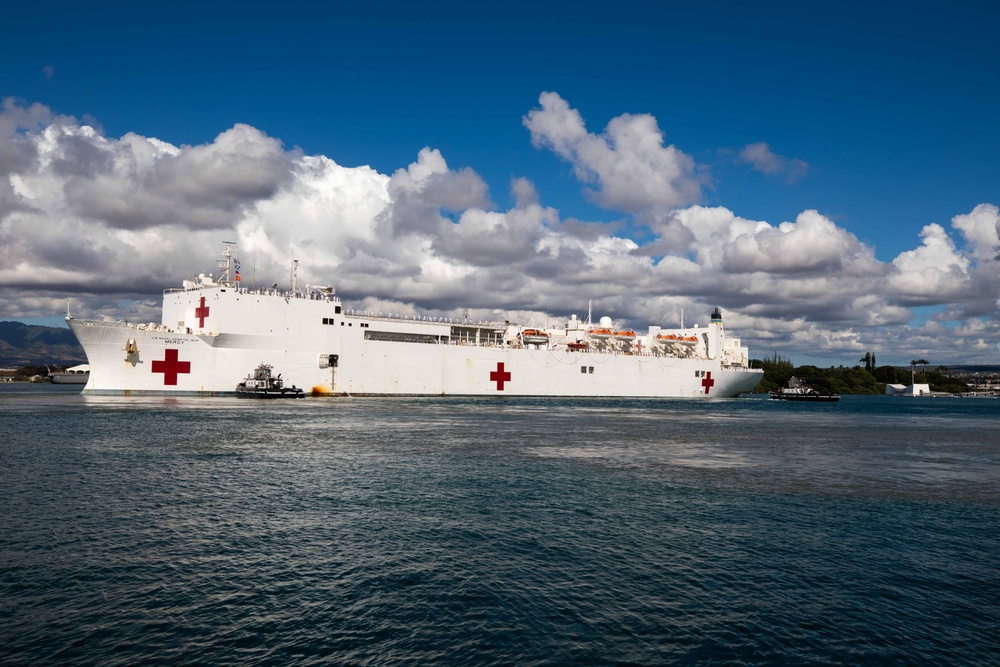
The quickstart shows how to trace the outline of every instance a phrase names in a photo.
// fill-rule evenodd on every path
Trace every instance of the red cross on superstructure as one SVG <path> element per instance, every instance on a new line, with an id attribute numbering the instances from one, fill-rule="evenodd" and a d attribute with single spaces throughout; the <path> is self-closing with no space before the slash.
<path id="1" fill-rule="evenodd" d="M 511 374 L 509 371 L 505 371 L 503 362 L 498 362 L 496 370 L 490 373 L 490 382 L 497 382 L 497 390 L 502 391 L 505 383 L 511 381 Z"/>
<path id="2" fill-rule="evenodd" d="M 710 370 L 702 381 L 702 385 L 705 389 L 704 394 L 709 394 L 711 387 L 715 385 L 715 380 L 711 376 Z"/>
<path id="3" fill-rule="evenodd" d="M 177 385 L 178 374 L 186 374 L 190 373 L 191 362 L 187 361 L 178 361 L 178 349 L 173 348 L 165 350 L 165 357 L 163 361 L 157 360 L 153 361 L 151 367 L 153 373 L 164 373 L 164 385 Z"/>
<path id="4" fill-rule="evenodd" d="M 195 311 L 195 317 L 199 319 L 199 327 L 204 329 L 204 322 L 205 318 L 209 315 L 210 308 L 206 304 L 206 300 L 203 295 L 200 300 L 200 305 Z"/>

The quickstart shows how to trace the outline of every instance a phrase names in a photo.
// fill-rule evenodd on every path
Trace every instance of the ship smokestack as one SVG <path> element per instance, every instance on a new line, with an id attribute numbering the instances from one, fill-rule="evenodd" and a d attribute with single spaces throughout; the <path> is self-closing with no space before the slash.
<path id="1" fill-rule="evenodd" d="M 723 350 L 722 318 L 721 311 L 718 307 L 715 307 L 711 314 L 710 329 L 710 334 L 706 342 L 708 343 L 707 348 L 708 356 L 713 359 L 720 358 Z"/>

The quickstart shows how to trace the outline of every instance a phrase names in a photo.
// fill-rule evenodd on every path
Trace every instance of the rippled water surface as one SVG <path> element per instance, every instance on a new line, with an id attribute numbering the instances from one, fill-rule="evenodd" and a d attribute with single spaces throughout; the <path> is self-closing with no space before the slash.
<path id="1" fill-rule="evenodd" d="M 1000 400 L 845 397 L 839 404 L 804 406 L 756 398 L 704 402 L 417 399 L 311 399 L 262 403 L 234 399 L 84 398 L 68 387 L 0 387 L 0 664 L 688 664 L 1000 664 Z"/>

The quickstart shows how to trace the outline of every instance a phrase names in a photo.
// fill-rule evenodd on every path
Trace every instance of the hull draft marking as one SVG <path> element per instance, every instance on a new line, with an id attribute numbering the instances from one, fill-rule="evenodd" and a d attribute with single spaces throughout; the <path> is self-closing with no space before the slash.
<path id="1" fill-rule="evenodd" d="M 210 308 L 206 304 L 206 299 L 203 295 L 200 299 L 200 305 L 195 310 L 195 317 L 199 319 L 199 327 L 204 329 L 204 324 L 205 318 L 209 316 Z"/>
<path id="2" fill-rule="evenodd" d="M 504 391 L 504 384 L 511 381 L 511 374 L 509 371 L 505 371 L 505 364 L 502 362 L 498 362 L 496 370 L 490 373 L 490 382 L 496 382 L 498 391 Z"/>
<path id="3" fill-rule="evenodd" d="M 702 381 L 702 385 L 704 388 L 704 394 L 708 395 L 712 386 L 714 386 L 715 382 L 711 375 L 711 371 L 708 371 L 705 377 Z"/>
<path id="4" fill-rule="evenodd" d="M 179 361 L 179 353 L 177 348 L 169 348 L 165 350 L 165 356 L 164 360 L 154 360 L 151 365 L 151 371 L 154 373 L 164 373 L 164 385 L 177 385 L 178 374 L 190 374 L 191 363 L 188 361 Z"/>

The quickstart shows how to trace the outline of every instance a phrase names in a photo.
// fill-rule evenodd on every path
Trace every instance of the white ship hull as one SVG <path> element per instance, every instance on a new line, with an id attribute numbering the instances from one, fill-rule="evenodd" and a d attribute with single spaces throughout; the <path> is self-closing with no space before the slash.
<path id="1" fill-rule="evenodd" d="M 647 344 L 617 348 L 612 343 L 592 345 L 585 350 L 569 350 L 566 343 L 585 339 L 584 327 L 547 330 L 553 342 L 546 346 L 525 346 L 519 343 L 517 325 L 406 318 L 345 311 L 330 289 L 311 294 L 245 290 L 232 283 L 205 281 L 165 292 L 162 322 L 153 326 L 66 318 L 87 354 L 91 372 L 83 394 L 138 395 L 161 394 L 232 395 L 239 383 L 261 363 L 271 364 L 287 385 L 297 385 L 316 395 L 385 396 L 515 396 L 699 398 L 730 397 L 752 390 L 761 380 L 761 372 L 746 369 L 746 350 L 723 335 L 721 319 L 701 331 L 705 342 L 700 352 L 684 358 L 663 353 L 649 335 Z"/>

